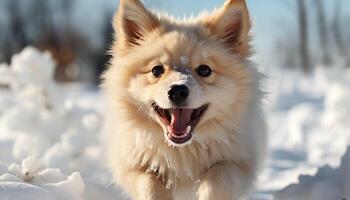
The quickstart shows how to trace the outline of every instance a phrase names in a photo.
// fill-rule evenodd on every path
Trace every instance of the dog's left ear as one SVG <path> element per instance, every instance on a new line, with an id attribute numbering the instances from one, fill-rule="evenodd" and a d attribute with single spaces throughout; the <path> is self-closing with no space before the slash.
<path id="1" fill-rule="evenodd" d="M 250 40 L 249 33 L 251 25 L 249 14 L 245 0 L 227 0 L 223 7 L 214 12 L 212 15 L 204 19 L 204 25 L 209 28 L 210 33 L 218 37 L 223 40 L 226 45 L 235 53 L 245 58 L 250 54 L 250 47 L 249 42 Z"/>

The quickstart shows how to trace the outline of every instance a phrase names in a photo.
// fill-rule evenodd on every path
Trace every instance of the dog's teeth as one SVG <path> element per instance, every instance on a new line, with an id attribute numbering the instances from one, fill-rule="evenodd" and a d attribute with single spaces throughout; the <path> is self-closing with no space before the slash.
<path id="1" fill-rule="evenodd" d="M 186 134 L 189 134 L 191 130 L 192 127 L 190 125 L 188 126 L 187 126 L 186 130 Z"/>
<path id="2" fill-rule="evenodd" d="M 169 134 L 171 132 L 171 128 L 168 124 L 167 129 Z"/>
<path id="3" fill-rule="evenodd" d="M 175 120 L 175 117 L 174 112 L 172 112 L 170 113 L 171 119 L 171 124 L 173 124 Z"/>

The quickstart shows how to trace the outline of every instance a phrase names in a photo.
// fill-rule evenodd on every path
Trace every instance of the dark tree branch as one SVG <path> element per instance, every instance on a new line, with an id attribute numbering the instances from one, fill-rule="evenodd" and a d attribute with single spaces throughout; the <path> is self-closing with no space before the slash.
<path id="1" fill-rule="evenodd" d="M 305 0 L 297 0 L 298 6 L 298 10 L 299 30 L 299 48 L 302 68 L 305 73 L 310 73 L 312 68 L 311 66 L 309 50 L 309 46 L 308 29 L 307 10 L 306 9 Z"/>

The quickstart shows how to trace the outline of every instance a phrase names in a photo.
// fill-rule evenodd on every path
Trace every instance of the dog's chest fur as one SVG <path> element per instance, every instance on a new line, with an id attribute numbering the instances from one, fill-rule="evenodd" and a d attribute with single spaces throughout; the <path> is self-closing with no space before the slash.
<path id="1" fill-rule="evenodd" d="M 129 167 L 140 170 L 143 170 L 147 173 L 151 173 L 159 176 L 160 180 L 169 187 L 176 187 L 180 181 L 183 186 L 183 181 L 192 182 L 192 184 L 196 181 L 200 179 L 203 174 L 218 162 L 225 161 L 235 160 L 234 146 L 234 142 L 226 143 L 221 143 L 217 141 L 208 141 L 202 144 L 196 141 L 187 146 L 179 148 L 170 146 L 164 141 L 159 141 L 159 137 L 154 137 L 152 133 L 136 133 L 128 143 L 128 150 L 123 152 L 126 154 L 120 157 L 128 158 L 126 163 Z"/>

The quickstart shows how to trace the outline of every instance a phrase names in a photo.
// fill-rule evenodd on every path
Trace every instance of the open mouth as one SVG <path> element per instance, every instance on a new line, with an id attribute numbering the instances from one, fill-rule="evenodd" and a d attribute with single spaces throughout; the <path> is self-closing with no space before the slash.
<path id="1" fill-rule="evenodd" d="M 152 106 L 166 127 L 168 132 L 164 136 L 175 145 L 184 145 L 192 139 L 192 133 L 195 128 L 204 114 L 208 107 L 208 105 L 206 104 L 200 107 L 195 109 L 187 108 L 176 108 L 164 109 L 160 107 L 156 103 L 152 103 Z"/>

